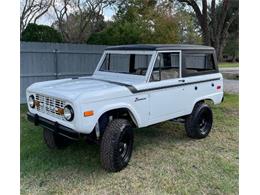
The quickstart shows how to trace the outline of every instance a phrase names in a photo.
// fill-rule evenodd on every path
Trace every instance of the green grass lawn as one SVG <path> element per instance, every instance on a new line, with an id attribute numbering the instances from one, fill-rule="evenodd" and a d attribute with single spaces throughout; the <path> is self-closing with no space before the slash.
<path id="1" fill-rule="evenodd" d="M 220 63 L 217 65 L 221 68 L 225 68 L 234 67 L 239 67 L 239 63 Z"/>
<path id="2" fill-rule="evenodd" d="M 26 106 L 21 106 L 21 175 L 21 194 L 103 194 L 238 194 L 239 161 L 238 150 L 239 125 L 238 122 L 238 95 L 229 95 L 225 94 L 225 100 L 222 104 L 213 107 L 214 117 L 214 123 L 212 132 L 207 138 L 200 140 L 193 140 L 186 137 L 183 125 L 170 122 L 166 122 L 146 128 L 139 129 L 135 131 L 135 140 L 132 158 L 127 168 L 117 173 L 107 173 L 101 167 L 99 157 L 99 146 L 95 145 L 88 145 L 82 141 L 75 143 L 64 150 L 49 150 L 42 140 L 42 129 L 33 125 L 26 120 Z"/>

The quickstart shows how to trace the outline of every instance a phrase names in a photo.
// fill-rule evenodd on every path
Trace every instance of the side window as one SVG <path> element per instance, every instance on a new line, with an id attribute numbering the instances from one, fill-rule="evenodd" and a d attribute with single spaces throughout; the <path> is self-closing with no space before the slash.
<path id="1" fill-rule="evenodd" d="M 159 53 L 158 55 L 155 63 L 153 69 L 150 79 L 150 82 L 170 79 L 179 78 L 180 74 L 179 76 L 180 69 L 179 71 L 180 65 L 180 53 L 178 52 L 169 52 L 165 53 Z"/>
<path id="2" fill-rule="evenodd" d="M 215 72 L 216 71 L 216 67 L 214 63 L 214 61 L 213 54 L 208 54 L 188 53 L 183 55 L 183 74 L 184 76 L 188 76 L 204 74 L 211 72 Z"/>

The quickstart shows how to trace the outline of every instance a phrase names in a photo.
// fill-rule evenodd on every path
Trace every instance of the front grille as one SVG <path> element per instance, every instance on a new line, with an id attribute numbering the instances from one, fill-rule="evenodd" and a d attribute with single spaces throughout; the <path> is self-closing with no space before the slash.
<path id="1" fill-rule="evenodd" d="M 49 115 L 53 116 L 62 120 L 64 120 L 63 114 L 63 110 L 65 105 L 64 106 L 64 101 L 62 100 L 51 97 L 45 96 L 38 94 L 37 93 L 35 98 L 36 102 L 36 107 L 37 111 L 48 114 Z"/>

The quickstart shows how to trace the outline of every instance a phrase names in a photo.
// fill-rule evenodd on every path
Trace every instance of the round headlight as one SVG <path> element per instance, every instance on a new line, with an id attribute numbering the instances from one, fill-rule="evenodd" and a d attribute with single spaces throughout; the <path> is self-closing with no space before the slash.
<path id="1" fill-rule="evenodd" d="M 30 107 L 33 108 L 35 107 L 35 100 L 33 95 L 30 95 L 29 98 L 28 102 Z"/>
<path id="2" fill-rule="evenodd" d="M 74 112 L 71 106 L 70 105 L 66 105 L 64 108 L 64 118 L 68 121 L 72 121 L 74 117 Z"/>

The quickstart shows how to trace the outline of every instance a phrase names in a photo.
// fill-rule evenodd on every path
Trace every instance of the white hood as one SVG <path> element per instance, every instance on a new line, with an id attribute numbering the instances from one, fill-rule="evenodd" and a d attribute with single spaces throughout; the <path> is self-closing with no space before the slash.
<path id="1" fill-rule="evenodd" d="M 77 98 L 82 95 L 86 96 L 92 99 L 101 98 L 103 99 L 107 97 L 108 98 L 108 94 L 114 93 L 112 97 L 126 95 L 124 94 L 129 93 L 129 90 L 124 86 L 109 82 L 103 81 L 104 80 L 93 79 L 90 77 L 85 77 L 87 78 L 71 79 L 66 79 L 50 81 L 36 83 L 30 86 L 27 90 L 28 92 L 37 93 L 50 96 L 68 100 L 73 100 Z"/>

